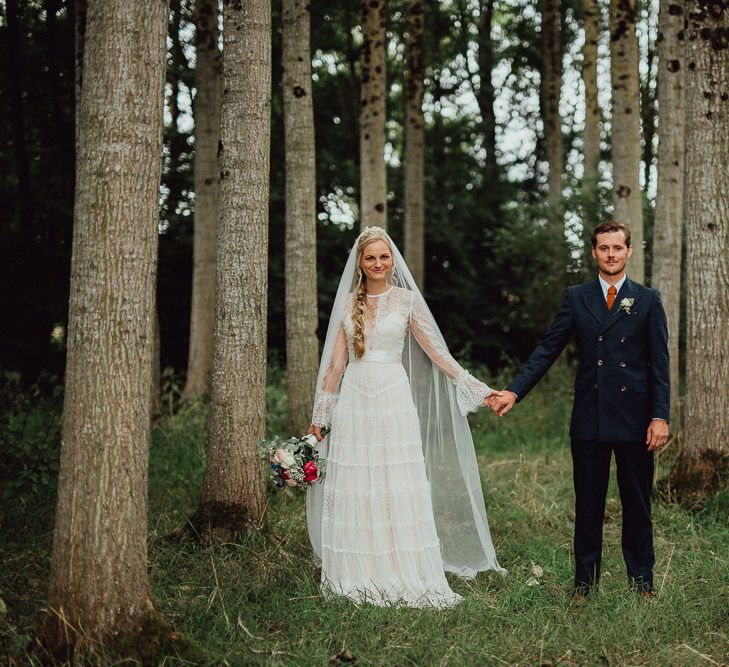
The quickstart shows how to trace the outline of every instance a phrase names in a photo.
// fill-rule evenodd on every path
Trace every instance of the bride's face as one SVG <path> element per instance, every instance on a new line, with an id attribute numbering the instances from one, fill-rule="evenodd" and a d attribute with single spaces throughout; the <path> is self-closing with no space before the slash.
<path id="1" fill-rule="evenodd" d="M 360 266 L 368 281 L 378 282 L 386 279 L 393 266 L 393 259 L 391 250 L 387 243 L 381 240 L 375 240 L 364 247 L 362 251 L 360 262 Z"/>

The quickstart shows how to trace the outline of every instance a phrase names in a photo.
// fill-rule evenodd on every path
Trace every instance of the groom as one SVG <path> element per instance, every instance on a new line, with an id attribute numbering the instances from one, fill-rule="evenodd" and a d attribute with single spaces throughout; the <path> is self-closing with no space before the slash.
<path id="1" fill-rule="evenodd" d="M 669 410 L 669 366 L 666 319 L 658 291 L 631 281 L 625 274 L 626 264 L 632 253 L 629 228 L 620 222 L 610 221 L 597 226 L 592 237 L 592 254 L 597 263 L 598 278 L 588 283 L 569 287 L 552 326 L 508 387 L 488 404 L 497 415 L 504 415 L 536 385 L 559 355 L 572 336 L 576 338 L 580 361 L 577 372 L 570 431 L 575 495 L 575 526 L 574 543 L 575 565 L 574 595 L 585 596 L 599 580 L 604 515 L 612 452 L 616 458 L 617 477 L 623 512 L 622 550 L 631 585 L 648 598 L 653 596 L 653 574 L 654 556 L 650 501 L 654 469 L 654 451 L 667 443 Z"/>

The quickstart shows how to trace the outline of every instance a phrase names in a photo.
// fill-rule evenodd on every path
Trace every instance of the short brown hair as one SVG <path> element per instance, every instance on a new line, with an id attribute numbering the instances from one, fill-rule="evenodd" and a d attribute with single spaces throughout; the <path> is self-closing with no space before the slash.
<path id="1" fill-rule="evenodd" d="M 611 220 L 602 223 L 595 228 L 591 237 L 592 247 L 596 249 L 597 241 L 597 237 L 599 234 L 616 232 L 620 231 L 624 232 L 626 247 L 630 247 L 631 243 L 631 232 L 629 227 L 625 224 L 619 221 Z"/>

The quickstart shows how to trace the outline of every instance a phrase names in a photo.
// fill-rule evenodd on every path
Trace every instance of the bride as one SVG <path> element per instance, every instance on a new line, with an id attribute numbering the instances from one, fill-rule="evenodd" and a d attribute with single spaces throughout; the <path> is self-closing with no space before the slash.
<path id="1" fill-rule="evenodd" d="M 311 542 L 321 569 L 322 592 L 378 605 L 403 604 L 414 607 L 449 607 L 461 600 L 445 580 L 445 570 L 469 578 L 484 570 L 504 571 L 497 562 L 488 527 L 475 453 L 466 415 L 489 401 L 490 394 L 499 395 L 459 366 L 448 351 L 445 342 L 402 257 L 385 230 L 370 226 L 358 237 L 348 259 L 334 303 L 321 361 L 312 424 L 309 431 L 318 437 L 320 456 L 327 459 L 324 481 L 308 490 L 307 519 Z M 326 442 L 322 442 L 321 427 L 332 427 Z"/>

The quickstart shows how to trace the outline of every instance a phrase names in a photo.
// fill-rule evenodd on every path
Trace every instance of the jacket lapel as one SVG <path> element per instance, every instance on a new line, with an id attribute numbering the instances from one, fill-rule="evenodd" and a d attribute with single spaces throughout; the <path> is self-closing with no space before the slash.
<path id="1" fill-rule="evenodd" d="M 588 310 L 595 318 L 600 325 L 602 325 L 609 312 L 598 279 L 584 285 L 584 289 L 580 290 L 581 297 Z"/>
<path id="2" fill-rule="evenodd" d="M 633 303 L 630 307 L 631 312 L 634 312 L 640 298 L 640 294 L 631 280 L 627 276 L 625 281 L 618 292 L 612 309 L 608 312 L 609 314 L 602 324 L 601 333 L 607 330 L 617 322 L 628 314 L 625 308 L 621 308 L 621 302 L 627 298 L 633 298 Z"/>

